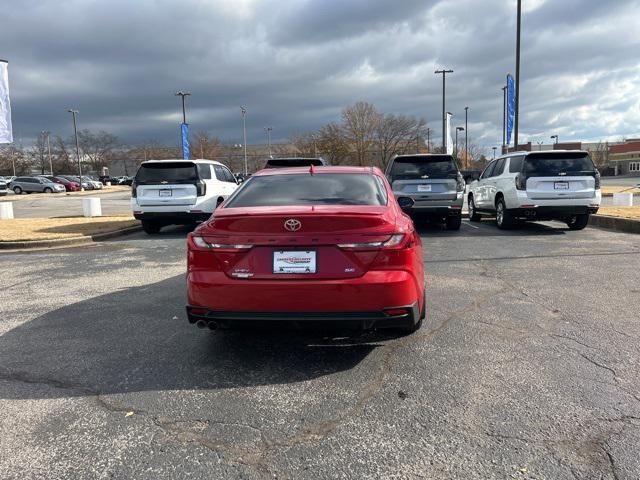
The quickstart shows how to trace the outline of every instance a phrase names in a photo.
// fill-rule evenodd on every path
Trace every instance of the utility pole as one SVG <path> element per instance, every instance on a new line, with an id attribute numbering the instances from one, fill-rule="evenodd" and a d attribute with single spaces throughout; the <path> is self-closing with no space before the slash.
<path id="1" fill-rule="evenodd" d="M 273 129 L 273 128 L 269 126 L 270 127 L 265 127 L 264 129 L 267 135 L 268 147 L 269 157 L 273 156 L 272 155 L 271 142 L 271 132 Z"/>
<path id="2" fill-rule="evenodd" d="M 79 112 L 77 110 L 69 109 L 68 112 L 72 114 L 75 139 L 78 168 L 80 184 L 80 190 L 84 192 L 84 188 L 82 186 L 82 173 L 80 156 L 79 147 L 79 143 L 77 129 L 77 124 L 76 117 Z"/>
<path id="3" fill-rule="evenodd" d="M 506 144 L 506 113 L 507 91 L 507 85 L 506 85 L 502 87 L 503 95 L 503 106 L 502 129 L 502 143 L 503 151 Z"/>
<path id="4" fill-rule="evenodd" d="M 519 145 L 519 137 L 518 139 L 519 126 L 520 82 L 520 64 L 521 30 L 521 14 L 522 0 L 517 0 L 517 27 L 516 50 L 516 67 L 515 90 L 515 124 L 514 128 L 515 142 L 515 149 L 517 152 Z"/>
<path id="5" fill-rule="evenodd" d="M 48 131 L 42 131 L 43 138 L 47 137 L 46 138 L 48 154 L 48 159 L 50 167 L 50 174 L 53 176 L 52 162 L 50 144 L 50 132 Z M 42 173 L 44 174 L 44 170 Z"/>
<path id="6" fill-rule="evenodd" d="M 468 159 L 469 155 L 468 148 L 468 113 L 469 107 L 465 106 L 465 137 L 465 167 L 468 168 Z"/>
<path id="7" fill-rule="evenodd" d="M 428 126 L 426 130 L 427 136 L 427 149 L 428 153 L 432 153 L 430 151 L 430 129 Z"/>
<path id="8" fill-rule="evenodd" d="M 442 74 L 442 144 L 443 152 L 446 152 L 446 134 L 445 130 L 446 118 L 445 97 L 446 85 L 446 74 L 453 73 L 453 70 L 447 70 L 443 69 L 441 70 L 437 70 L 433 73 L 438 74 Z"/>
<path id="9" fill-rule="evenodd" d="M 247 111 L 246 107 L 240 105 L 242 119 L 243 121 L 243 131 L 244 153 L 244 159 L 245 175 L 249 174 L 248 173 L 247 150 L 247 146 L 246 123 L 246 115 Z"/>
<path id="10" fill-rule="evenodd" d="M 41 175 L 45 175 L 44 158 L 44 147 L 45 131 L 41 131 L 40 137 L 38 143 L 38 147 L 40 156 L 41 170 Z"/>

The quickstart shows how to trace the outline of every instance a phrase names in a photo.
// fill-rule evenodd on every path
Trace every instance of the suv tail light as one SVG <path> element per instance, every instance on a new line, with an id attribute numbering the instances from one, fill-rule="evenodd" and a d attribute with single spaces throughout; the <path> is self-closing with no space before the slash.
<path id="1" fill-rule="evenodd" d="M 526 190 L 526 178 L 523 174 L 519 173 L 515 178 L 515 186 L 517 190 Z"/>
<path id="2" fill-rule="evenodd" d="M 597 190 L 601 188 L 601 177 L 599 171 L 596 170 L 595 175 L 595 189 Z"/>
<path id="3" fill-rule="evenodd" d="M 463 176 L 460 174 L 462 173 L 458 173 L 456 189 L 459 193 L 460 192 L 465 190 L 465 182 Z"/>
<path id="4" fill-rule="evenodd" d="M 136 198 L 137 196 L 136 186 L 135 182 L 132 182 L 131 189 L 131 196 L 132 198 Z"/>
<path id="5" fill-rule="evenodd" d="M 199 180 L 196 184 L 197 192 L 197 196 L 204 196 L 206 193 L 206 185 L 204 182 L 200 181 Z"/>

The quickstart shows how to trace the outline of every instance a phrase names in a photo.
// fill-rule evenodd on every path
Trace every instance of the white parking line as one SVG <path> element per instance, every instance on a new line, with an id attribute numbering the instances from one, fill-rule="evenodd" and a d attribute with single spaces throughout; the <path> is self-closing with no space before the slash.
<path id="1" fill-rule="evenodd" d="M 462 224 L 472 228 L 477 229 L 481 228 L 478 226 L 476 226 L 466 222 L 462 222 L 464 223 Z"/>

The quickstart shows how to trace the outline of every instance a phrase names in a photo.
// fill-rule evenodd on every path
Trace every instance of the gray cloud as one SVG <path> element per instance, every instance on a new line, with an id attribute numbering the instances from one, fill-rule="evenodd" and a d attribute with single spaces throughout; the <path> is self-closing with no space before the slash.
<path id="1" fill-rule="evenodd" d="M 274 126 L 274 139 L 284 140 L 293 132 L 311 130 L 339 117 L 341 108 L 360 99 L 372 102 L 384 111 L 427 117 L 436 137 L 440 135 L 440 79 L 433 74 L 435 67 L 446 66 L 456 70 L 447 83 L 447 109 L 456 113 L 455 122 L 461 122 L 466 104 L 470 107 L 470 135 L 474 141 L 488 147 L 501 141 L 502 86 L 506 73 L 514 70 L 515 0 L 469 1 L 296 0 L 272 2 L 254 0 L 182 1 L 155 0 L 71 1 L 52 2 L 31 0 L 4 4 L 0 39 L 0 57 L 9 59 L 15 138 L 32 139 L 42 128 L 67 137 L 71 120 L 65 110 L 72 106 L 80 109 L 80 127 L 108 130 L 131 142 L 153 139 L 166 143 L 175 142 L 179 120 L 178 99 L 172 95 L 178 88 L 191 90 L 188 115 L 193 130 L 206 130 L 234 143 L 241 138 L 240 104 L 248 105 L 249 140 L 253 143 L 264 141 L 263 126 Z M 597 0 L 524 0 L 521 129 L 524 139 L 545 139 L 558 132 L 563 140 L 640 136 L 640 36 L 636 32 L 640 19 L 640 0 L 604 2 Z"/>

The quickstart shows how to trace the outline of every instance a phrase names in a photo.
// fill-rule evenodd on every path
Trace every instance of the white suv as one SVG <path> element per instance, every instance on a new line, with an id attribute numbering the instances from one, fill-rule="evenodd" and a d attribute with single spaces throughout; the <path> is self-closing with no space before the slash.
<path id="1" fill-rule="evenodd" d="M 207 220 L 215 209 L 237 188 L 238 182 L 229 169 L 221 163 L 210 160 L 152 160 L 141 163 L 132 184 L 132 195 L 131 202 L 134 218 L 141 220 L 143 229 L 150 234 L 158 233 L 163 226 L 174 224 L 189 224 Z"/>
<path id="2" fill-rule="evenodd" d="M 468 196 L 469 217 L 471 221 L 479 221 L 482 214 L 495 215 L 498 227 L 502 229 L 510 228 L 519 220 L 559 220 L 565 222 L 573 231 L 585 228 L 588 223 L 589 215 L 597 212 L 601 202 L 600 176 L 587 151 L 554 150 L 537 152 L 512 152 L 492 161 L 484 170 L 479 179 L 470 184 Z"/>

